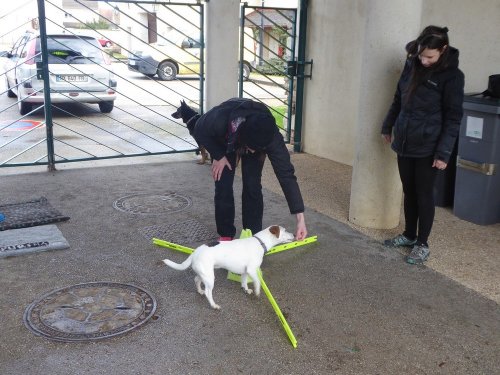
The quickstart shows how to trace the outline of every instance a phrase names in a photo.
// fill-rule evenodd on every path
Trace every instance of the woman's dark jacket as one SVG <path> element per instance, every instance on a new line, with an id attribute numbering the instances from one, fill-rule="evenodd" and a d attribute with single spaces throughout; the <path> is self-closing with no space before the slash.
<path id="1" fill-rule="evenodd" d="M 227 154 L 235 151 L 237 140 L 233 139 L 239 134 L 233 134 L 229 131 L 231 122 L 239 117 L 243 117 L 248 121 L 252 121 L 252 115 L 259 114 L 265 114 L 272 115 L 269 109 L 262 103 L 242 98 L 232 98 L 211 109 L 200 117 L 197 122 L 194 129 L 193 136 L 197 142 L 205 148 L 215 160 L 219 160 Z M 280 184 L 288 204 L 291 213 L 294 214 L 304 212 L 304 206 L 303 201 L 294 171 L 293 165 L 291 164 L 289 152 L 280 133 L 277 130 L 272 141 L 265 149 L 265 152 L 269 158 L 276 176 Z"/>
<path id="2" fill-rule="evenodd" d="M 434 156 L 434 158 L 448 163 L 458 135 L 463 112 L 464 75 L 458 68 L 458 62 L 459 50 L 449 46 L 450 50 L 443 69 L 438 71 L 432 71 L 428 79 L 418 86 L 409 98 L 408 92 L 413 64 L 417 63 L 414 58 L 408 58 L 398 83 L 393 102 L 383 123 L 381 134 L 393 134 L 392 148 L 399 156 L 408 157 L 423 157 Z"/>

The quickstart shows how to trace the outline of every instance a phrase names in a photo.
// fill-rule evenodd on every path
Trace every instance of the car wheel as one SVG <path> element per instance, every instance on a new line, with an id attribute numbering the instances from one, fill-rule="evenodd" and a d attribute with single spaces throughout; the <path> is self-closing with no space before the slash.
<path id="1" fill-rule="evenodd" d="M 7 88 L 8 88 L 7 95 L 9 98 L 13 98 L 16 97 L 16 94 L 11 90 L 8 80 L 6 80 Z"/>
<path id="2" fill-rule="evenodd" d="M 19 101 L 18 104 L 19 111 L 21 115 L 25 115 L 32 111 L 32 104 L 27 102 L 23 100 L 24 101 Z"/>
<path id="3" fill-rule="evenodd" d="M 244 63 L 243 64 L 243 80 L 246 81 L 249 79 L 251 71 L 251 67 L 248 64 Z"/>
<path id="4" fill-rule="evenodd" d="M 113 110 L 114 106 L 114 101 L 104 101 L 98 103 L 100 111 L 103 113 L 109 113 Z"/>
<path id="5" fill-rule="evenodd" d="M 177 69 L 176 65 L 172 62 L 168 61 L 165 61 L 160 64 L 158 68 L 158 75 L 161 80 L 165 80 L 167 81 L 175 79 L 177 74 Z"/>

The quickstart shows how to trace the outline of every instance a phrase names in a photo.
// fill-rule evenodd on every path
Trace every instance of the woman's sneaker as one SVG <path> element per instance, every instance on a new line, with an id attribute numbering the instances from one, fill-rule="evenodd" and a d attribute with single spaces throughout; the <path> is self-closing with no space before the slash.
<path id="1" fill-rule="evenodd" d="M 430 252 L 428 246 L 421 244 L 417 244 L 419 245 L 414 245 L 411 252 L 406 258 L 406 262 L 413 265 L 417 264 L 421 264 L 429 258 Z"/>
<path id="2" fill-rule="evenodd" d="M 416 244 L 416 238 L 415 240 L 411 240 L 402 234 L 400 234 L 395 237 L 384 241 L 384 246 L 391 247 L 401 247 L 405 246 L 410 247 Z"/>

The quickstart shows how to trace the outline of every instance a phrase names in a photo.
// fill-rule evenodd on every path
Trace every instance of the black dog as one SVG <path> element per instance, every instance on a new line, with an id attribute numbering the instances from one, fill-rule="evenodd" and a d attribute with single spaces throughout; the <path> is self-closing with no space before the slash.
<path id="1" fill-rule="evenodd" d="M 181 100 L 181 105 L 177 109 L 171 116 L 176 119 L 182 119 L 183 123 L 185 123 L 188 129 L 190 135 L 192 136 L 193 134 L 194 127 L 196 123 L 200 116 L 197 112 L 187 105 L 184 100 Z M 197 164 L 204 164 L 208 159 L 208 153 L 202 145 L 198 144 L 198 147 L 200 148 L 201 160 Z"/>

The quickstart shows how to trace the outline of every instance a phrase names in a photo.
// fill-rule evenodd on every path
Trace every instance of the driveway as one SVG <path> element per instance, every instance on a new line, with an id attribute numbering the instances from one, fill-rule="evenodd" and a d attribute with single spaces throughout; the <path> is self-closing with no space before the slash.
<path id="1" fill-rule="evenodd" d="M 426 267 L 412 267 L 403 262 L 399 253 L 385 249 L 379 243 L 340 222 L 309 208 L 306 213 L 310 235 L 319 235 L 317 243 L 266 257 L 262 268 L 266 282 L 280 306 L 298 341 L 298 347 L 293 349 L 266 297 L 246 296 L 236 283 L 227 279 L 223 270 L 217 270 L 214 298 L 223 308 L 219 311 L 211 310 L 206 299 L 196 293 L 192 271 L 180 272 L 157 265 L 165 257 L 178 261 L 185 259 L 185 254 L 155 246 L 144 236 L 145 228 L 186 224 L 186 233 L 192 234 L 195 226 L 215 235 L 213 219 L 213 188 L 208 167 L 186 162 L 67 169 L 53 172 L 15 174 L 1 177 L 1 204 L 43 196 L 71 220 L 57 225 L 70 245 L 70 249 L 0 259 L 1 314 L 0 329 L 0 374 L 238 374 L 496 374 L 500 366 L 500 311 L 497 303 Z M 133 284 L 148 290 L 158 302 L 155 318 L 136 330 L 104 340 L 79 343 L 60 343 L 36 336 L 23 325 L 23 314 L 27 306 L 51 290 L 81 283 L 103 281 Z M 136 195 L 156 197 L 173 193 L 187 197 L 191 203 L 179 211 L 156 210 L 163 204 L 161 200 L 137 214 L 117 209 L 116 202 L 125 197 Z M 282 196 L 267 190 L 264 225 L 278 223 L 293 230 L 294 221 Z M 186 241 L 185 246 L 197 246 L 196 242 Z M 236 190 L 242 188 L 237 178 Z"/>

